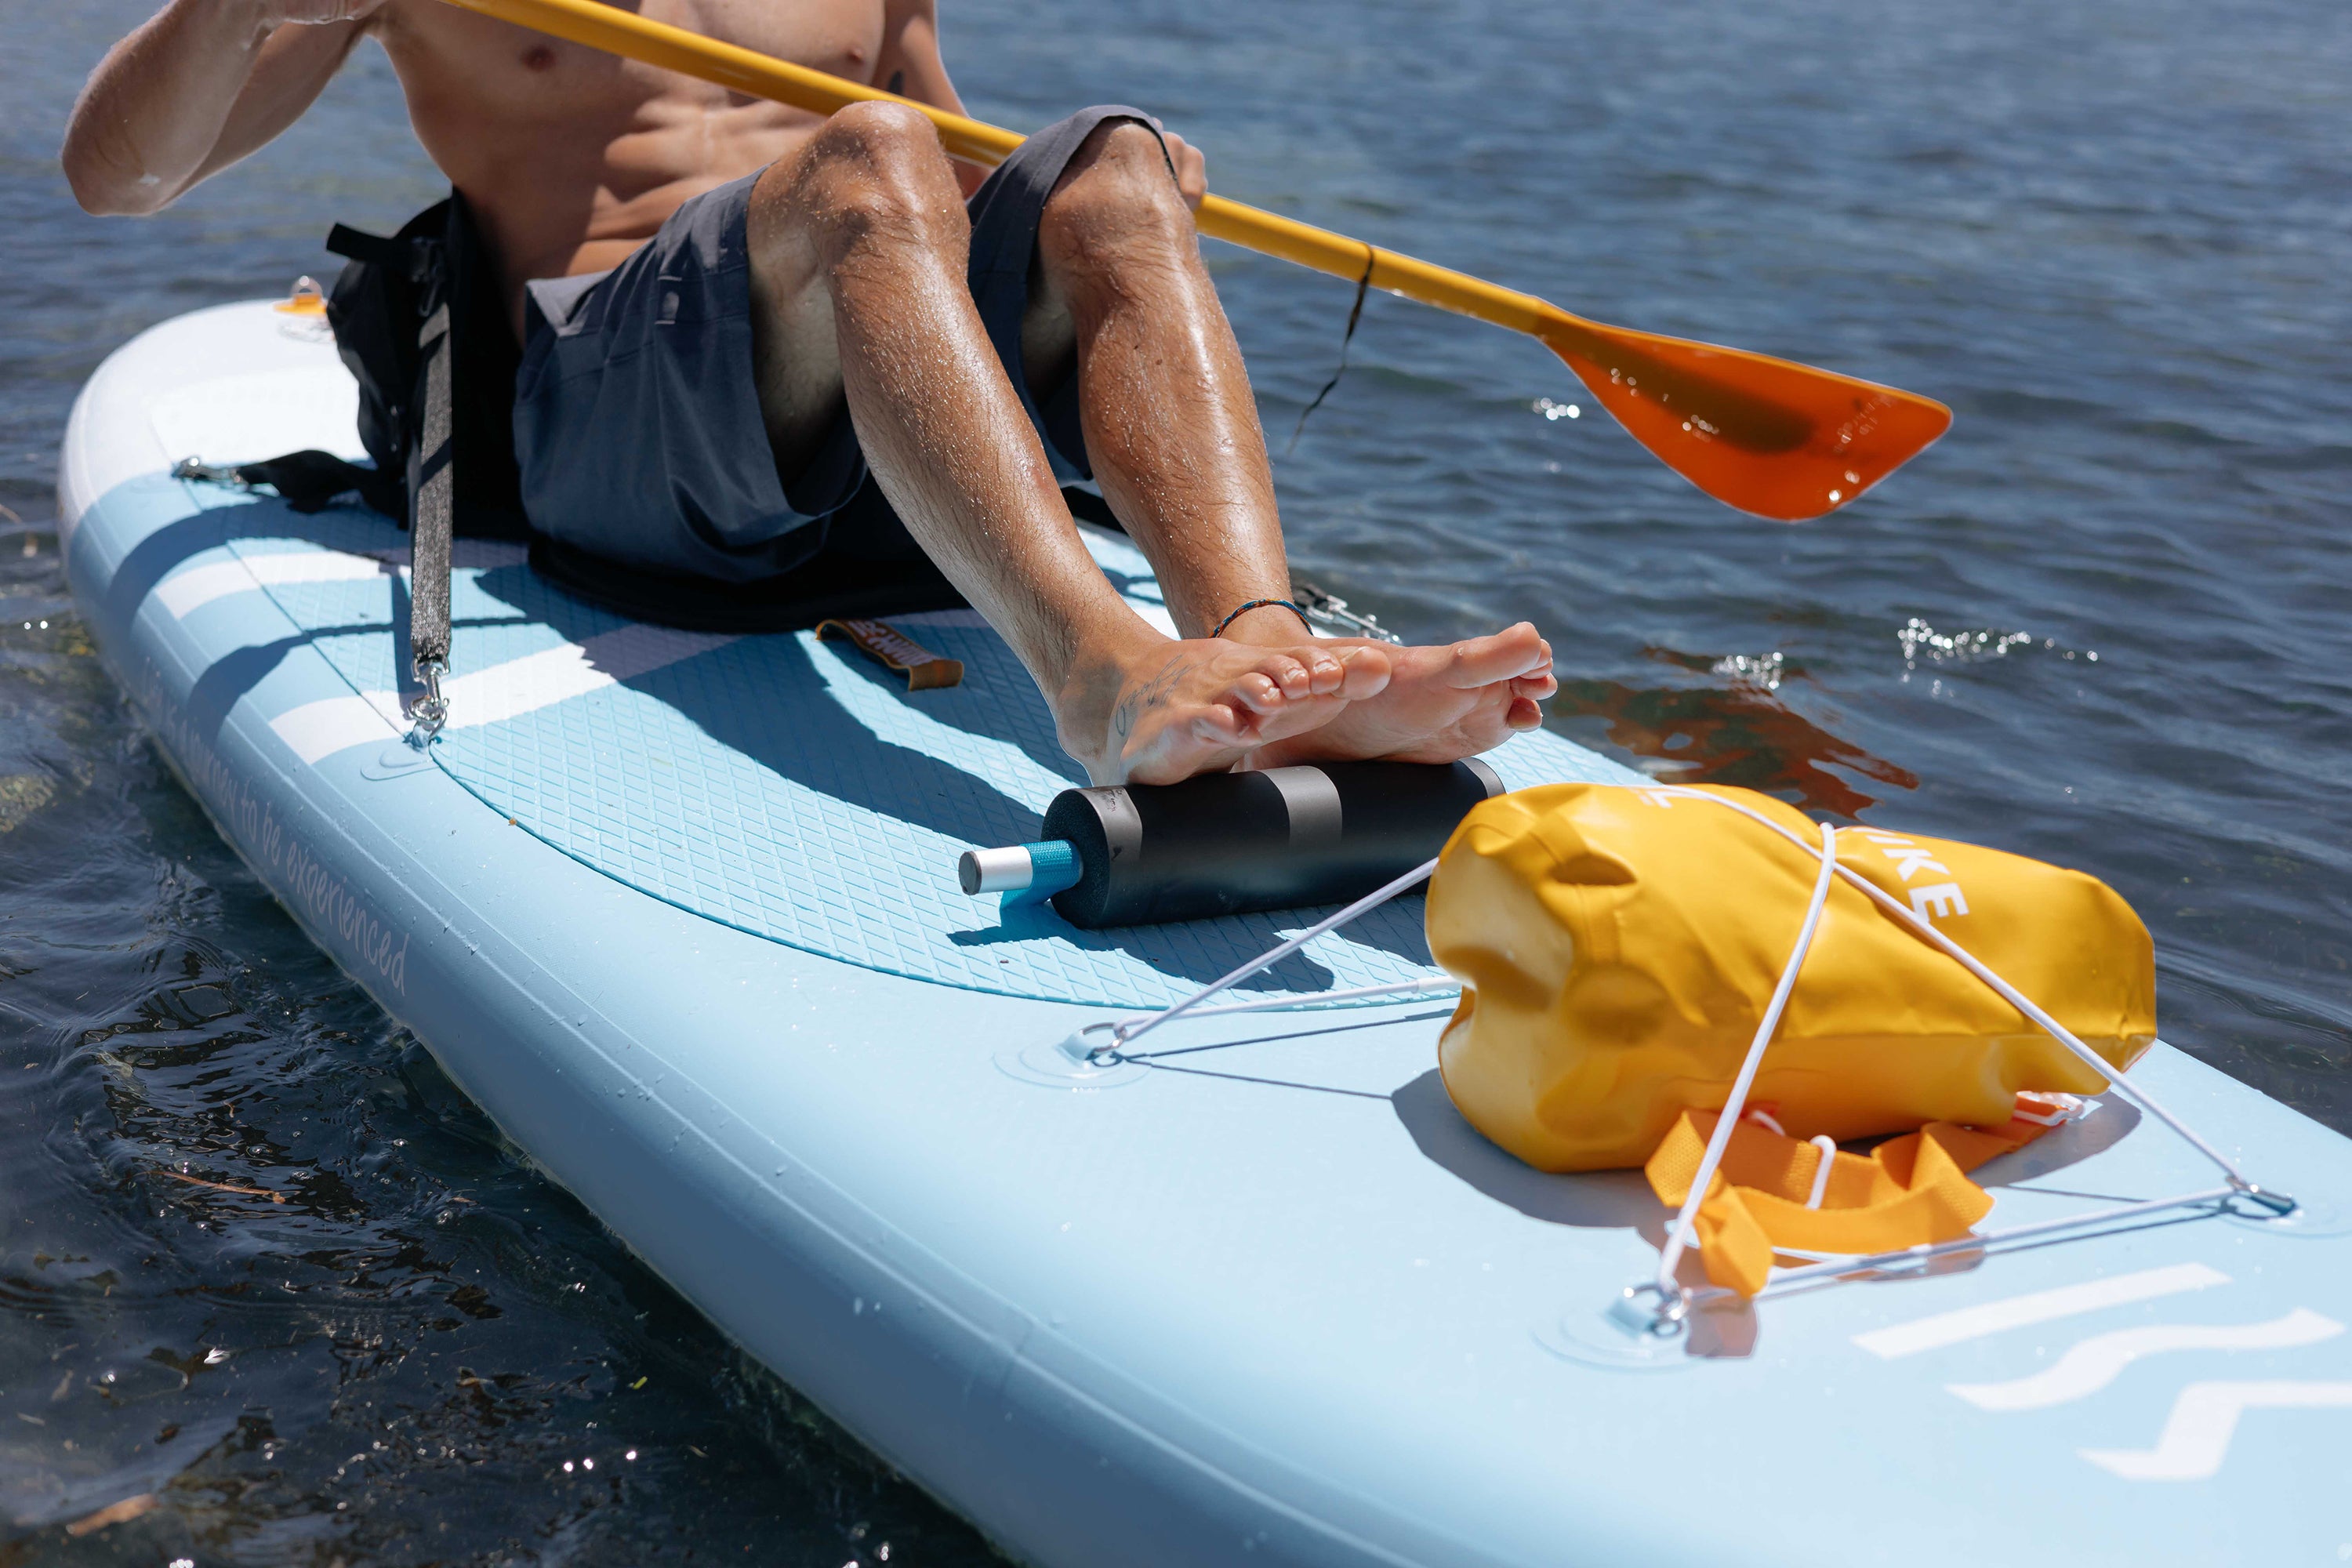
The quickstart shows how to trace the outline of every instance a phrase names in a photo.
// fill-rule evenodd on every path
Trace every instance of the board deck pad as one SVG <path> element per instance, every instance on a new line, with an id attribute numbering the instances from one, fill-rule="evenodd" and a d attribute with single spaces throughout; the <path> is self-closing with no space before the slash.
<path id="1" fill-rule="evenodd" d="M 871 969 L 996 994 L 1120 1006 L 1170 1004 L 1280 942 L 1328 910 L 1286 911 L 1087 932 L 1034 905 L 1011 912 L 961 893 L 952 869 L 962 849 L 1034 840 L 1053 796 L 1087 780 L 1056 742 L 1049 711 L 1008 646 L 971 610 L 888 618 L 967 672 L 957 688 L 911 692 L 890 672 L 813 632 L 747 637 L 688 633 L 636 623 L 573 597 L 530 570 L 513 545 L 462 541 L 453 584 L 452 724 L 432 749 L 441 767 L 487 804 L 562 852 L 648 894 L 742 931 Z M 280 607 L 360 693 L 397 691 L 406 538 L 389 523 L 348 508 L 304 518 L 266 500 L 239 508 L 231 542 Z M 1255 995 L 1311 1001 L 1317 994 L 1431 974 L 1418 896 L 1396 900 L 1242 987 Z M 1509 788 L 1568 780 L 1643 783 L 1642 776 L 1537 731 L 1487 756 Z M 1147 561 L 1123 538 L 1088 530 L 1088 545 L 1113 582 L 1140 605 L 1158 604 Z M 380 571 L 326 560 L 314 568 L 284 558 L 311 552 L 377 561 Z"/>

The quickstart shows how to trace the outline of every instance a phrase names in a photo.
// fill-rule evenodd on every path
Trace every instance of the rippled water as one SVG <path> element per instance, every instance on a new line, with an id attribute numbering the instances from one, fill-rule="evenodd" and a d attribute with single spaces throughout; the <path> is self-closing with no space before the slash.
<path id="1" fill-rule="evenodd" d="M 1554 723 L 1664 773 L 1771 789 L 1811 808 L 1987 841 L 2095 870 L 2128 896 L 2158 934 L 2167 1035 L 2266 1092 L 2352 1130 L 2351 616 L 2352 14 L 2340 5 L 1773 0 L 1614 7 L 985 0 L 946 7 L 950 60 L 977 112 L 1028 127 L 1093 99 L 1146 104 L 1207 145 L 1219 188 L 1622 321 L 1793 355 L 1935 395 L 1958 413 L 1948 440 L 1845 515 L 1794 530 L 1740 519 L 1699 498 L 1632 446 L 1540 347 L 1383 298 L 1368 309 L 1349 374 L 1279 468 L 1302 571 L 1420 637 L 1530 616 L 1553 635 L 1567 685 Z M 387 226 L 436 194 L 379 56 L 364 57 L 296 134 L 154 222 L 101 224 L 76 215 L 54 169 L 55 141 L 78 79 L 142 0 L 0 1 L 0 1563 L 719 1562 L 982 1563 L 987 1547 L 742 1359 L 463 1102 L 420 1049 L 310 948 L 175 786 L 97 666 L 62 587 L 52 521 L 55 447 L 73 391 L 108 349 L 150 322 L 323 268 L 315 240 L 331 217 Z M 1347 286 L 1226 251 L 1213 257 L 1279 444 L 1335 359 Z M 69 1533 L 104 1506 L 146 1498 L 148 1512 Z"/>

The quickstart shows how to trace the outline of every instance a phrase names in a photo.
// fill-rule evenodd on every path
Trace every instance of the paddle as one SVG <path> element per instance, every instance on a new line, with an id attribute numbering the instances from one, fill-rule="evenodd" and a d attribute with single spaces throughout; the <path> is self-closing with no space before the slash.
<path id="1" fill-rule="evenodd" d="M 1196 215 L 1202 234 L 1349 279 L 1369 277 L 1370 286 L 1534 336 L 1550 347 L 1641 444 L 1702 490 L 1735 508 L 1791 522 L 1824 515 L 1851 501 L 1945 432 L 1952 416 L 1945 405 L 1913 394 L 1769 356 L 1593 322 L 1524 293 L 1211 195 Z M 711 39 L 592 0 L 449 0 L 466 9 L 823 115 L 864 100 L 905 103 L 929 118 L 950 155 L 987 166 L 1001 163 L 1024 139 L 1014 133 L 872 88 Z"/>

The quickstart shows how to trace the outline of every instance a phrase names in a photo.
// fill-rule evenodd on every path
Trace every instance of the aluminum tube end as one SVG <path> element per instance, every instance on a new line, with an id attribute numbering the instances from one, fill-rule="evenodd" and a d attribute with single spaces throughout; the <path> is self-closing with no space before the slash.
<path id="1" fill-rule="evenodd" d="M 1034 867 L 1029 846 L 1013 846 L 965 851 L 958 860 L 958 877 L 962 891 L 969 896 L 1025 890 L 1034 879 Z"/>
<path id="2" fill-rule="evenodd" d="M 1493 767 L 1478 757 L 1461 758 L 1458 764 L 1474 776 L 1484 788 L 1487 798 L 1492 799 L 1507 793 L 1503 781 Z"/>

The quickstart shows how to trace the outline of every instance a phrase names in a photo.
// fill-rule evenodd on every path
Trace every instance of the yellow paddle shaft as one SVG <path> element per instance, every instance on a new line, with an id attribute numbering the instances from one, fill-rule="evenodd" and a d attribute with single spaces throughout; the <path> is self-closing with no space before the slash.
<path id="1" fill-rule="evenodd" d="M 857 101 L 888 101 L 912 107 L 931 121 L 950 155 L 988 167 L 999 163 L 1025 139 L 1014 132 L 888 92 L 710 38 L 592 0 L 449 0 L 462 8 L 824 116 Z M 1195 217 L 1202 234 L 1354 281 L 1364 277 L 1369 260 L 1370 286 L 1527 334 L 1582 325 L 1579 319 L 1535 297 L 1213 195 L 1205 198 Z"/>

